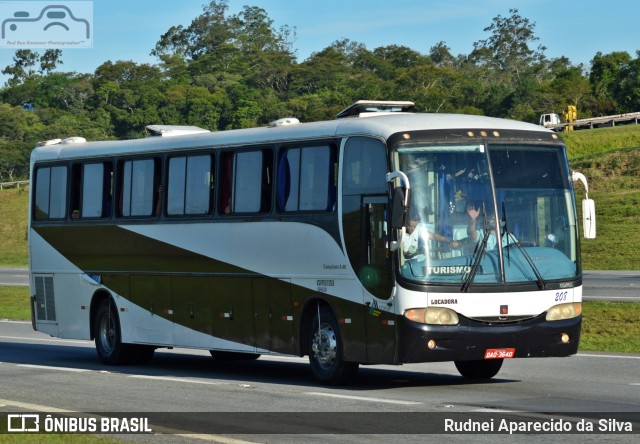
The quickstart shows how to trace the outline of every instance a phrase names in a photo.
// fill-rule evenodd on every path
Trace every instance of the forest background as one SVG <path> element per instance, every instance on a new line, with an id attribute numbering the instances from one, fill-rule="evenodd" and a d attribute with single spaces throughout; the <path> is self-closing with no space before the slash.
<path id="1" fill-rule="evenodd" d="M 16 51 L 13 62 L 1 71 L 9 79 L 0 90 L 0 182 L 27 178 L 29 154 L 37 141 L 78 135 L 90 140 L 120 139 L 144 137 L 146 124 L 196 125 L 213 131 L 260 126 L 278 118 L 292 116 L 304 122 L 331 119 L 342 109 L 358 99 L 414 100 L 418 112 L 450 112 L 503 117 L 537 123 L 540 113 L 561 112 L 568 105 L 576 105 L 580 118 L 640 111 L 640 50 L 633 56 L 627 52 L 595 53 L 589 66 L 575 65 L 566 57 L 548 58 L 535 33 L 535 24 L 512 8 L 506 16 L 498 15 L 484 28 L 487 38 L 474 43 L 472 53 L 454 55 L 445 42 L 438 42 L 425 55 L 406 46 L 392 45 L 369 49 L 363 44 L 342 38 L 299 63 L 295 55 L 295 28 L 285 26 L 275 29 L 267 11 L 257 6 L 245 6 L 238 14 L 228 14 L 227 0 L 211 0 L 189 26 L 172 26 L 149 52 L 159 60 L 156 64 L 106 60 L 92 73 L 63 72 L 63 51 L 50 49 L 40 53 L 25 49 Z"/>

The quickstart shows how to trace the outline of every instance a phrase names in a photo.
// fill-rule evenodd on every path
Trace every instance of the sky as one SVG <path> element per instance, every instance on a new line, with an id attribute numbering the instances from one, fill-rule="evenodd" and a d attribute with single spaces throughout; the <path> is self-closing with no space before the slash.
<path id="1" fill-rule="evenodd" d="M 516 8 L 521 16 L 535 23 L 534 31 L 548 58 L 566 56 L 574 65 L 583 64 L 587 70 L 596 52 L 627 51 L 633 58 L 640 49 L 640 28 L 637 23 L 640 12 L 640 3 L 636 0 L 619 0 L 614 5 L 598 0 L 384 0 L 229 0 L 229 14 L 237 14 L 245 4 L 262 7 L 273 21 L 273 27 L 277 29 L 285 25 L 296 29 L 296 38 L 293 44 L 300 62 L 334 42 L 344 38 L 363 44 L 370 50 L 386 45 L 403 45 L 424 54 L 442 40 L 454 55 L 471 53 L 474 42 L 487 38 L 490 34 L 484 31 L 497 15 L 509 16 L 509 8 Z M 202 5 L 209 0 L 93 0 L 93 48 L 64 49 L 58 71 L 92 73 L 105 61 L 130 60 L 139 63 L 155 64 L 158 60 L 149 54 L 161 36 L 173 25 L 188 26 L 203 10 Z M 0 48 L 0 70 L 12 64 L 16 48 Z M 1 0 L 0 9 L 11 7 L 11 1 L 23 3 L 29 0 Z M 0 85 L 4 84 L 7 76 L 0 75 Z M 56 0 L 50 0 L 43 4 L 55 4 Z M 45 48 L 33 50 L 43 53 Z"/>

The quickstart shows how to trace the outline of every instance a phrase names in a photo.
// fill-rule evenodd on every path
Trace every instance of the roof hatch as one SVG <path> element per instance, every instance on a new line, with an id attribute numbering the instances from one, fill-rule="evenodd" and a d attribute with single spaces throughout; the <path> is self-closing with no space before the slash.
<path id="1" fill-rule="evenodd" d="M 194 134 L 207 133 L 211 131 L 194 126 L 166 125 L 149 125 L 145 127 L 149 132 L 151 136 L 168 137 L 185 135 Z"/>
<path id="2" fill-rule="evenodd" d="M 360 100 L 342 110 L 335 118 L 358 117 L 364 117 L 381 113 L 413 112 L 415 106 L 414 102 L 408 101 L 382 101 Z"/>

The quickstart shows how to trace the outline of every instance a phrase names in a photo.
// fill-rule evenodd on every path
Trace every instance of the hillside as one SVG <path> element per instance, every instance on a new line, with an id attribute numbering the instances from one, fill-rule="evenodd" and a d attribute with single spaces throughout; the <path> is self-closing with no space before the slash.
<path id="1" fill-rule="evenodd" d="M 640 269 L 640 231 L 638 227 L 640 223 L 640 124 L 623 127 L 576 131 L 563 136 L 567 144 L 571 168 L 585 174 L 590 184 L 589 197 L 596 201 L 597 238 L 593 240 L 582 240 L 582 253 L 585 269 L 623 269 L 636 270 Z M 584 195 L 581 185 L 576 185 L 579 208 Z"/>
<path id="2" fill-rule="evenodd" d="M 640 201 L 640 125 L 577 131 L 562 134 L 567 144 L 571 168 L 585 174 L 589 181 L 590 195 L 596 202 L 597 238 L 593 240 L 582 240 L 582 253 L 585 269 L 615 270 L 640 269 Z M 19 190 L 12 189 L 0 191 L 0 266 L 26 266 L 28 262 L 26 239 L 28 192 L 23 188 Z M 579 211 L 584 192 L 581 185 L 576 185 Z"/>

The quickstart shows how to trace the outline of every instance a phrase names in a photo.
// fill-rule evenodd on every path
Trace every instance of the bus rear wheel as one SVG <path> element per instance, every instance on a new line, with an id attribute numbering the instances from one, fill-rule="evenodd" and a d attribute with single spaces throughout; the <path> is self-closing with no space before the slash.
<path id="1" fill-rule="evenodd" d="M 315 377 L 324 384 L 333 385 L 340 385 L 348 383 L 355 375 L 358 369 L 359 364 L 355 362 L 345 362 L 343 359 L 343 345 L 340 333 L 339 326 L 334 314 L 327 308 L 322 308 L 319 314 L 320 320 L 316 317 L 311 324 L 309 335 L 309 359 L 312 371 Z"/>
<path id="2" fill-rule="evenodd" d="M 455 365 L 460 374 L 467 379 L 479 380 L 480 379 L 490 379 L 498 373 L 503 363 L 503 359 L 492 359 L 488 360 L 459 361 L 455 361 Z"/>

